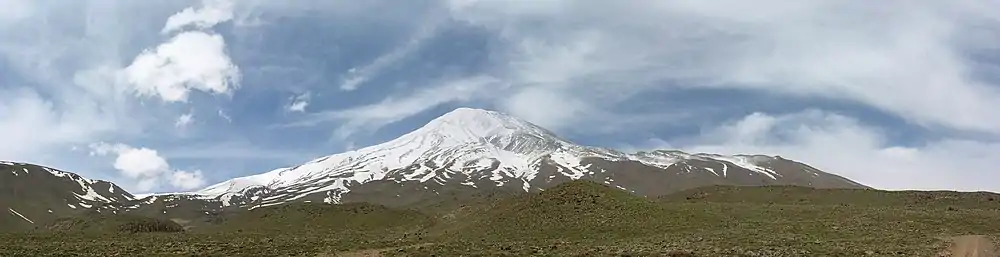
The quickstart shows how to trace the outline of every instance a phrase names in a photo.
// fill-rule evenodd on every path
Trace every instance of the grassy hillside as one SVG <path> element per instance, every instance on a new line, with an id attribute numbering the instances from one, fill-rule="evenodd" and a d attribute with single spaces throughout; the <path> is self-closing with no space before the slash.
<path id="1" fill-rule="evenodd" d="M 656 199 L 643 198 L 587 181 L 573 181 L 542 192 L 497 199 L 488 197 L 465 203 L 440 203 L 436 209 L 439 215 L 430 216 L 414 211 L 361 203 L 340 205 L 298 204 L 259 208 L 250 211 L 227 214 L 219 225 L 203 227 L 188 233 L 145 233 L 122 235 L 34 234 L 0 235 L 0 255 L 48 256 L 63 253 L 79 253 L 103 256 L 119 254 L 148 256 L 175 255 L 221 256 L 246 255 L 336 256 L 344 253 L 356 256 L 457 256 L 462 255 L 497 256 L 933 256 L 947 246 L 946 238 L 959 235 L 1000 235 L 1000 212 L 993 194 L 941 192 L 887 192 L 872 190 L 822 190 L 794 187 L 711 187 L 695 189 Z M 449 212 L 444 206 L 455 206 Z"/>
<path id="2" fill-rule="evenodd" d="M 778 204 L 844 205 L 861 206 L 923 207 L 984 208 L 1000 209 L 1000 194 L 985 192 L 922 191 L 887 191 L 867 189 L 817 189 L 805 187 L 789 186 L 766 186 L 760 187 L 738 186 L 710 186 L 683 191 L 661 197 L 658 200 L 665 202 L 704 202 L 727 203 Z"/>
<path id="3" fill-rule="evenodd" d="M 221 222 L 217 225 L 200 227 L 197 232 L 258 233 L 272 234 L 285 232 L 303 234 L 329 234 L 333 233 L 344 234 L 368 234 L 377 232 L 390 234 L 397 233 L 408 233 L 415 234 L 432 223 L 433 219 L 417 211 L 390 208 L 383 206 L 364 203 L 352 203 L 336 205 L 317 203 L 295 203 L 290 204 L 257 208 L 252 210 L 233 213 L 222 218 Z"/>
<path id="4" fill-rule="evenodd" d="M 492 239 L 515 238 L 564 238 L 571 239 L 594 238 L 618 238 L 630 236 L 647 230 L 641 228 L 645 225 L 654 224 L 652 219 L 665 210 L 656 203 L 620 190 L 610 188 L 590 181 L 579 180 L 565 183 L 536 194 L 528 194 L 511 198 L 472 210 L 463 217 L 443 228 L 447 235 L 462 237 Z"/>
<path id="5" fill-rule="evenodd" d="M 511 199 L 481 211 L 449 229 L 457 229 L 449 235 L 461 235 L 431 246 L 404 249 L 400 255 L 446 253 L 481 252 L 490 255 L 650 255 L 657 256 L 669 254 L 703 256 L 931 256 L 946 246 L 944 239 L 956 235 L 979 234 L 1000 235 L 1000 211 L 990 199 L 993 194 L 941 192 L 890 192 L 871 190 L 832 190 L 795 187 L 709 187 L 692 190 L 665 197 L 657 204 L 596 184 L 578 181 L 538 194 Z"/>

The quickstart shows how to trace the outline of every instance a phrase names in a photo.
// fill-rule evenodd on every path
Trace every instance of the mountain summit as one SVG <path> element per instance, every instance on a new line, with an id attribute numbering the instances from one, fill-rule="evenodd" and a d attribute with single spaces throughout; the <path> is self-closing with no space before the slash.
<path id="1" fill-rule="evenodd" d="M 543 138 L 558 139 L 552 132 L 528 122 L 499 112 L 469 108 L 458 108 L 431 121 L 424 126 L 407 135 L 419 136 L 432 134 L 443 135 L 458 142 L 476 141 L 480 139 L 499 137 L 528 136 Z"/>
<path id="2" fill-rule="evenodd" d="M 334 203 L 349 201 L 366 201 L 398 206 L 403 199 L 417 195 L 431 196 L 454 190 L 497 190 L 515 192 L 539 191 L 570 180 L 586 179 L 642 195 L 659 195 L 705 185 L 796 185 L 817 187 L 862 188 L 866 186 L 793 161 L 767 156 L 728 156 L 708 154 L 690 154 L 677 151 L 657 151 L 628 154 L 609 149 L 579 145 L 560 138 L 553 133 L 529 122 L 499 112 L 467 108 L 459 108 L 431 121 L 421 128 L 385 143 L 320 158 L 298 166 L 278 169 L 262 174 L 232 179 L 186 195 L 201 199 L 217 200 L 224 206 L 260 207 L 295 201 L 320 201 Z"/>

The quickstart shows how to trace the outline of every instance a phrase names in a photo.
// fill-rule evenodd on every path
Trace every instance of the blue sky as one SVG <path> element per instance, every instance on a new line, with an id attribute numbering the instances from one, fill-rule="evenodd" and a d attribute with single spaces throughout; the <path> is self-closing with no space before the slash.
<path id="1" fill-rule="evenodd" d="M 458 106 L 499 110 L 531 121 L 579 143 L 629 151 L 664 148 L 701 152 L 771 154 L 799 160 L 882 189 L 1000 190 L 994 179 L 1000 161 L 1000 94 L 1000 10 L 995 0 L 933 2 L 828 0 L 790 1 L 568 1 L 459 0 L 439 1 L 246 0 L 152 1 L 100 0 L 61 1 L 0 0 L 0 111 L 0 159 L 33 162 L 116 182 L 133 192 L 192 190 L 236 176 L 250 175 L 395 138 Z"/>

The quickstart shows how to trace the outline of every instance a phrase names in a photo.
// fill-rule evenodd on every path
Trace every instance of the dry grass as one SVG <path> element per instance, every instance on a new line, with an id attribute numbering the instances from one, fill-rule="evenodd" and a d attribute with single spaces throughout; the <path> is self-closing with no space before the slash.
<path id="1" fill-rule="evenodd" d="M 693 198 L 682 196 L 657 203 L 594 184 L 572 183 L 537 194 L 520 196 L 500 201 L 489 201 L 451 212 L 447 219 L 436 220 L 415 212 L 368 205 L 327 206 L 291 205 L 227 218 L 219 227 L 184 233 L 94 234 L 45 233 L 0 235 L 0 254 L 16 256 L 169 256 L 186 255 L 209 256 L 298 256 L 335 255 L 344 253 L 393 256 L 772 256 L 933 256 L 947 246 L 943 238 L 968 234 L 1000 235 L 1000 210 L 987 195 L 940 193 L 887 193 L 876 191 L 833 191 L 790 193 L 786 190 L 763 189 L 755 190 L 741 189 L 740 194 L 699 191 L 706 194 L 726 196 Z"/>

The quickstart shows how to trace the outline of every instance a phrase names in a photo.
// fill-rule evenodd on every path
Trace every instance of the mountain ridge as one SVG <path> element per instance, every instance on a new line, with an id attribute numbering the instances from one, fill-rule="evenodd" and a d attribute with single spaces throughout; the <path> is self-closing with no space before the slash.
<path id="1" fill-rule="evenodd" d="M 461 201 L 477 201 L 477 195 L 511 195 L 540 192 L 569 181 L 586 180 L 644 197 L 655 197 L 692 188 L 713 185 L 756 186 L 769 185 L 785 185 L 821 188 L 870 188 L 859 183 L 780 156 L 748 155 L 691 154 L 676 150 L 656 150 L 627 153 L 612 149 L 576 144 L 532 123 L 498 112 L 467 108 L 459 108 L 393 140 L 356 150 L 320 157 L 300 165 L 274 169 L 268 172 L 230 179 L 197 191 L 133 195 L 111 182 L 88 179 L 73 173 L 36 165 L 0 161 L 0 207 L 9 208 L 1 226 L 12 228 L 27 228 L 59 218 L 94 212 L 116 214 L 125 212 L 155 218 L 176 220 L 186 226 L 211 223 L 229 210 L 247 210 L 289 203 L 348 203 L 363 202 L 393 207 L 416 208 L 431 206 L 452 206 Z"/>

